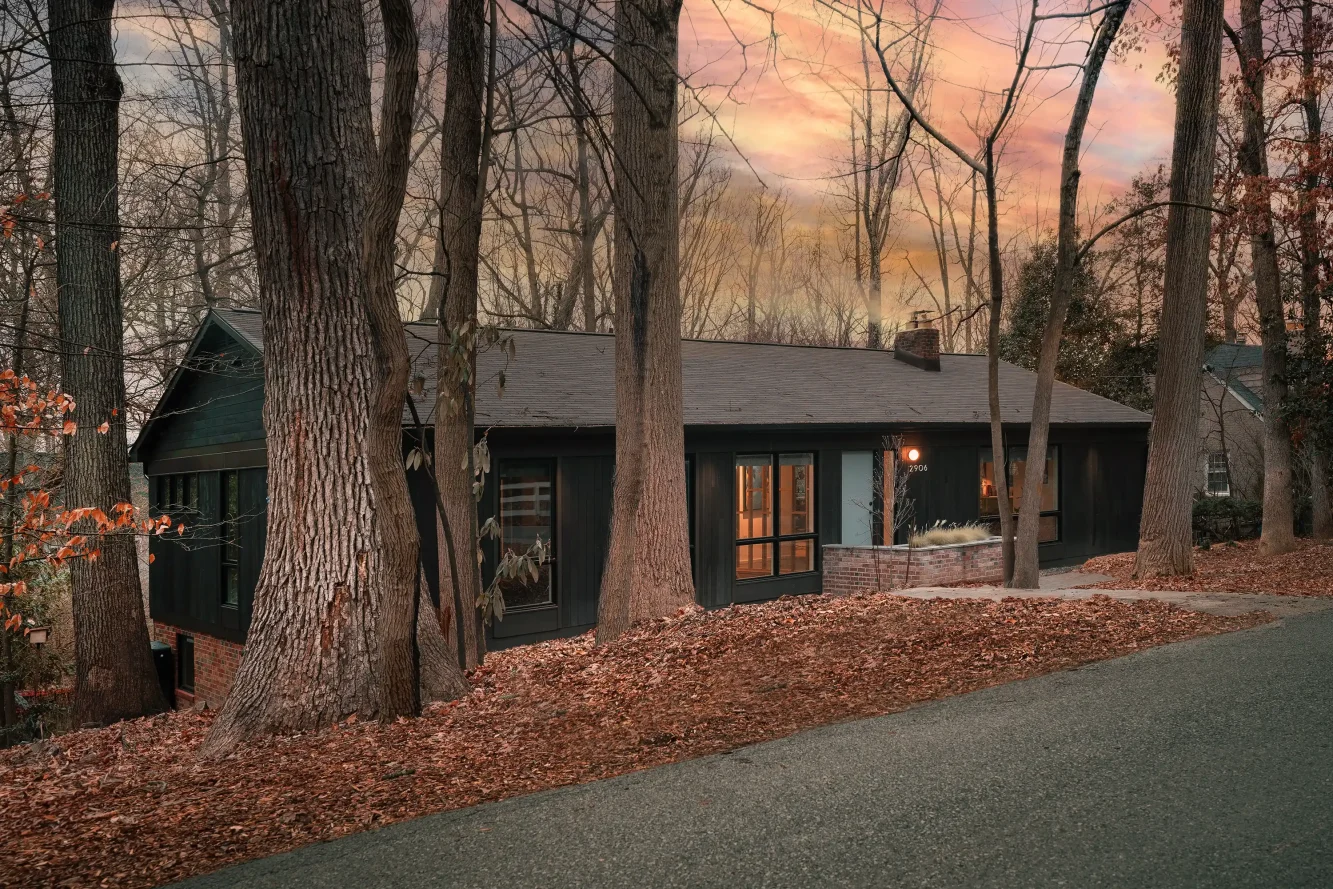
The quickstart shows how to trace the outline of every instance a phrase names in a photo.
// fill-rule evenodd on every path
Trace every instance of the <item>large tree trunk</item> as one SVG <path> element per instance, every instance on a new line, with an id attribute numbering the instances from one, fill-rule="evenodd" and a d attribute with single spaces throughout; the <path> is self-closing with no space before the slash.
<path id="1" fill-rule="evenodd" d="M 1079 178 L 1079 154 L 1083 135 L 1102 67 L 1128 8 L 1129 0 L 1108 7 L 1100 23 L 1084 66 L 1084 75 L 1065 136 L 1062 161 L 1056 269 L 1050 311 L 1040 347 L 1026 463 L 1026 475 L 1019 512 L 1012 587 L 1036 590 L 1040 579 L 1039 548 L 1038 543 L 1042 484 L 1048 439 L 1052 394 L 1064 323 L 1071 300 L 1079 250 L 1077 223 Z"/>
<path id="2" fill-rule="evenodd" d="M 1306 125 L 1306 153 L 1303 159 L 1304 169 L 1298 183 L 1301 205 L 1299 221 L 1304 349 L 1307 373 L 1314 373 L 1327 362 L 1326 341 L 1321 327 L 1322 293 L 1320 270 L 1323 261 L 1318 214 L 1318 195 L 1323 158 L 1320 80 L 1316 75 L 1315 46 L 1320 37 L 1314 11 L 1314 0 L 1302 0 L 1302 90 L 1301 103 Z M 1322 540 L 1333 538 L 1333 499 L 1330 495 L 1327 442 L 1312 434 L 1306 438 L 1312 498 L 1312 537 Z"/>
<path id="3" fill-rule="evenodd" d="M 440 532 L 440 566 L 453 565 L 447 584 L 441 575 L 441 620 L 450 631 L 445 635 L 463 667 L 469 669 L 483 662 L 486 638 L 477 601 L 482 591 L 480 569 L 476 555 L 478 544 L 477 501 L 473 493 L 474 408 L 482 190 L 481 173 L 485 91 L 485 0 L 452 0 L 449 4 L 449 36 L 444 117 L 445 140 L 441 174 L 441 251 L 435 271 L 443 307 L 439 328 L 438 399 L 435 411 L 434 467 L 453 538 Z M 457 551 L 448 553 L 451 542 Z"/>
<path id="4" fill-rule="evenodd" d="M 118 113 L 122 87 L 115 65 L 111 28 L 114 0 L 66 0 L 50 4 L 50 44 L 55 115 L 54 174 L 62 386 L 75 400 L 80 431 L 65 441 L 64 499 L 67 507 L 100 507 L 110 516 L 116 504 L 130 502 L 123 360 L 123 326 L 119 276 Z M 71 563 L 76 666 L 74 713 L 75 724 L 102 724 L 164 710 L 166 705 L 153 667 L 133 534 L 110 534 L 99 543 L 100 557 Z M 110 425 L 106 435 L 95 431 L 103 422 Z"/>
<path id="5" fill-rule="evenodd" d="M 403 464 L 402 413 L 411 368 L 395 288 L 394 258 L 398 221 L 405 195 L 410 162 L 413 102 L 416 90 L 418 42 L 411 0 L 381 0 L 380 6 L 385 38 L 385 74 L 381 111 L 379 159 L 369 194 L 363 246 L 369 313 L 374 334 L 376 371 L 382 381 L 370 444 L 373 458 L 372 469 L 384 520 L 381 555 L 384 595 L 382 630 L 387 693 L 396 696 L 380 716 L 419 712 L 422 697 L 436 699 L 448 687 L 460 692 L 467 685 L 455 660 L 425 660 L 416 639 L 423 635 L 439 637 L 438 645 L 446 645 L 434 609 L 420 610 L 420 545 Z M 443 677 L 426 677 L 423 667 L 448 673 Z"/>
<path id="6" fill-rule="evenodd" d="M 638 621 L 667 615 L 693 603 L 686 504 L 680 326 L 682 309 L 679 288 L 678 142 L 677 74 L 679 3 L 674 0 L 641 0 L 617 4 L 613 112 L 616 214 L 615 219 L 613 289 L 615 301 L 616 405 L 616 461 L 610 541 L 599 606 L 598 642 L 613 640 Z"/>
<path id="7" fill-rule="evenodd" d="M 1280 273 L 1269 190 L 1264 96 L 1265 76 L 1262 10 L 1260 0 L 1240 0 L 1242 28 L 1236 45 L 1246 89 L 1240 96 L 1244 134 L 1238 157 L 1245 178 L 1247 225 L 1249 232 L 1255 293 L 1262 338 L 1264 465 L 1263 517 L 1260 548 L 1266 555 L 1277 555 L 1295 548 L 1292 496 L 1291 436 L 1284 410 L 1287 394 L 1287 347 Z"/>
<path id="8" fill-rule="evenodd" d="M 203 748 L 206 756 L 220 753 L 247 736 L 322 727 L 351 716 L 390 717 L 409 712 L 414 690 L 405 686 L 401 647 L 414 639 L 402 626 L 402 552 L 385 542 L 398 528 L 402 505 L 380 486 L 386 390 L 383 320 L 372 319 L 363 250 L 374 146 L 362 6 L 355 0 L 303 0 L 279 5 L 257 0 L 237 0 L 233 9 L 239 94 L 266 345 L 264 414 L 268 451 L 269 503 L 265 557 L 255 594 L 246 652 L 230 695 Z M 386 651 L 384 633 L 390 626 L 396 651 Z"/>
<path id="9" fill-rule="evenodd" d="M 1211 211 L 1199 208 L 1211 204 L 1220 82 L 1222 4 L 1212 0 L 1184 0 L 1175 128 L 1169 194 L 1172 204 L 1168 211 L 1166 273 L 1159 336 L 1159 363 L 1136 568 L 1138 577 L 1187 574 L 1193 571 L 1192 528 L 1192 489 L 1197 470 L 1199 407 L 1204 330 L 1207 312 Z"/>

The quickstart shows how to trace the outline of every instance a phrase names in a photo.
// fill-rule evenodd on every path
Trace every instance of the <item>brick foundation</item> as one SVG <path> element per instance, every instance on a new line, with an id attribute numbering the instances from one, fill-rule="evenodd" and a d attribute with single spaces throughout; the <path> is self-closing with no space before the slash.
<path id="1" fill-rule="evenodd" d="M 185 630 L 153 620 L 151 627 L 152 640 L 168 644 L 172 648 L 177 680 L 179 676 L 179 665 L 177 648 L 177 633 L 191 636 L 194 641 L 194 692 L 177 688 L 177 708 L 182 709 L 202 703 L 212 708 L 219 708 L 231 689 L 240 663 L 243 645 L 207 635 Z"/>
<path id="2" fill-rule="evenodd" d="M 1002 552 L 999 537 L 971 543 L 914 548 L 910 552 L 910 577 L 908 546 L 891 547 L 830 545 L 823 546 L 823 592 L 832 595 L 844 595 L 861 592 L 883 592 L 911 587 L 936 586 L 967 582 L 1003 582 Z"/>

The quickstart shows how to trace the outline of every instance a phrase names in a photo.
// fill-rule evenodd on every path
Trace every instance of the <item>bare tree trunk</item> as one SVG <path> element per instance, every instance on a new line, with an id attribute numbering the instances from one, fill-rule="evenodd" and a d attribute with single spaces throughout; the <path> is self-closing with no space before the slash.
<path id="1" fill-rule="evenodd" d="M 1191 495 L 1196 467 L 1203 342 L 1207 307 L 1211 214 L 1200 206 L 1211 204 L 1220 82 L 1222 4 L 1211 0 L 1184 0 L 1174 141 L 1169 192 L 1166 273 L 1159 337 L 1159 363 L 1136 570 L 1139 577 L 1188 574 L 1193 572 Z"/>
<path id="2" fill-rule="evenodd" d="M 10 747 L 16 739 L 17 714 L 15 704 L 16 682 L 13 644 L 17 632 L 0 626 L 0 667 L 6 678 L 0 685 L 0 723 L 3 727 L 3 735 L 0 739 L 0 747 Z M 31 261 L 25 267 L 19 321 L 15 330 L 12 369 L 17 378 L 22 379 L 25 372 L 25 355 L 31 306 L 31 285 L 33 270 Z M 0 562 L 5 568 L 6 581 L 13 582 L 11 565 L 15 552 L 15 529 L 19 512 L 19 484 L 9 484 L 4 493 L 5 514 Z M 18 451 L 18 432 L 12 430 L 7 436 L 6 479 L 14 479 L 17 473 Z M 11 596 L 7 593 L 0 597 L 0 616 L 6 618 L 10 615 Z"/>
<path id="3" fill-rule="evenodd" d="M 413 687 L 403 688 L 402 646 L 414 638 L 403 633 L 403 552 L 385 538 L 399 531 L 402 504 L 381 486 L 386 386 L 385 318 L 370 309 L 373 282 L 363 255 L 375 147 L 362 5 L 356 0 L 305 0 L 279 5 L 257 0 L 239 0 L 232 6 L 238 85 L 266 342 L 264 418 L 268 448 L 269 501 L 265 558 L 257 585 L 247 647 L 236 682 L 201 752 L 217 756 L 248 736 L 314 729 L 349 717 L 397 716 L 413 698 Z M 386 627 L 398 652 L 385 652 Z M 404 87 L 400 67 L 389 91 Z M 390 208 L 380 205 L 380 227 Z"/>
<path id="4" fill-rule="evenodd" d="M 369 315 L 374 335 L 374 358 L 382 387 L 377 400 L 371 438 L 372 472 L 384 522 L 381 552 L 383 595 L 381 630 L 384 659 L 386 702 L 380 718 L 419 713 L 423 691 L 439 695 L 442 683 L 428 683 L 423 674 L 419 636 L 432 633 L 445 645 L 434 609 L 425 612 L 430 620 L 420 627 L 420 545 L 403 464 L 402 412 L 411 368 L 394 283 L 394 249 L 410 164 L 413 102 L 416 90 L 418 42 L 411 0 L 380 0 L 385 43 L 385 72 L 381 111 L 379 159 L 369 193 L 363 247 Z M 459 689 L 467 685 L 456 662 L 432 663 L 434 669 L 452 667 L 452 675 L 443 681 Z"/>
<path id="5" fill-rule="evenodd" d="M 995 177 L 994 146 L 992 141 L 986 144 L 983 179 L 986 195 L 988 218 L 988 249 L 990 288 L 991 292 L 987 350 L 988 362 L 988 404 L 994 472 L 1001 537 L 1003 578 L 1006 585 L 1012 581 L 1014 568 L 1014 518 L 1008 486 L 1007 465 L 999 389 L 999 349 L 1003 300 L 1003 275 L 998 228 L 998 195 Z"/>
<path id="6" fill-rule="evenodd" d="M 1327 362 L 1326 339 L 1321 328 L 1322 290 L 1320 268 L 1323 261 L 1318 218 L 1318 192 L 1323 158 L 1320 80 L 1316 77 L 1315 46 L 1319 38 L 1313 0 L 1303 0 L 1301 9 L 1302 23 L 1302 88 L 1301 103 L 1306 125 L 1306 145 L 1305 168 L 1298 182 L 1301 205 L 1299 221 L 1304 348 L 1307 371 L 1312 372 Z M 1333 539 L 1333 499 L 1330 495 L 1327 445 L 1308 435 L 1306 441 L 1311 482 L 1312 512 L 1312 537 L 1318 540 Z"/>
<path id="7" fill-rule="evenodd" d="M 575 53 L 575 39 L 571 36 L 566 44 L 565 61 L 570 82 L 572 111 L 576 142 L 576 186 L 578 195 L 579 247 L 577 285 L 583 309 L 583 326 L 586 331 L 593 332 L 597 330 L 598 317 L 596 301 L 594 251 L 599 225 L 594 225 L 591 203 L 591 174 L 590 141 L 587 129 L 588 112 Z"/>
<path id="8" fill-rule="evenodd" d="M 1025 479 L 1019 513 L 1012 587 L 1036 590 L 1040 581 L 1039 536 L 1042 484 L 1048 440 L 1052 394 L 1064 323 L 1073 294 L 1073 285 L 1079 250 L 1077 223 L 1079 179 L 1079 155 L 1081 143 L 1102 67 L 1129 7 L 1129 0 L 1124 0 L 1107 8 L 1097 30 L 1084 65 L 1083 79 L 1073 109 L 1065 137 L 1062 162 L 1056 268 L 1049 316 L 1041 341 L 1028 444 Z"/>
<path id="9" fill-rule="evenodd" d="M 616 461 L 610 541 L 599 606 L 598 642 L 613 640 L 637 621 L 668 615 L 693 602 L 684 475 L 683 394 L 680 335 L 677 75 L 679 4 L 676 0 L 627 0 L 616 6 L 615 80 L 613 94 L 616 211 L 613 284 L 616 316 Z"/>
<path id="10" fill-rule="evenodd" d="M 128 465 L 119 252 L 118 157 L 118 111 L 122 88 L 115 64 L 111 27 L 114 0 L 70 0 L 50 5 L 50 39 L 55 116 L 54 169 L 56 200 L 56 242 L 62 386 L 75 399 L 81 431 L 65 440 L 64 494 L 68 507 L 99 507 L 112 516 L 115 504 L 131 501 Z M 102 724 L 164 710 L 165 703 L 152 662 L 133 534 L 111 534 L 101 541 L 98 559 L 71 562 L 76 665 L 74 715 L 76 724 Z M 106 435 L 95 431 L 102 422 L 110 425 Z"/>
<path id="11" fill-rule="evenodd" d="M 481 229 L 483 113 L 486 89 L 485 58 L 485 0 L 451 0 L 449 7 L 449 33 L 444 120 L 446 139 L 442 156 L 442 191 L 449 195 L 441 205 L 443 255 L 435 273 L 445 288 L 438 349 L 439 397 L 435 412 L 435 471 L 457 551 L 452 558 L 458 575 L 450 577 L 451 601 L 445 601 L 446 584 L 441 583 L 441 618 L 449 644 L 456 649 L 461 628 L 463 649 L 455 653 L 464 670 L 481 664 L 485 651 L 485 634 L 477 601 L 482 591 L 480 570 L 476 556 L 478 540 L 477 501 L 473 494 L 474 407 L 480 233 Z M 450 564 L 449 554 L 441 550 L 440 565 Z M 449 547 L 449 539 L 441 532 L 440 547 Z"/>
<path id="12" fill-rule="evenodd" d="M 1265 70 L 1261 0 L 1241 0 L 1242 33 L 1233 37 L 1248 95 L 1241 95 L 1244 135 L 1239 158 L 1249 196 L 1246 200 L 1256 304 L 1258 308 L 1262 340 L 1264 451 L 1263 519 L 1259 549 L 1267 555 L 1279 555 L 1295 548 L 1292 495 L 1291 436 L 1284 410 L 1287 394 L 1286 336 L 1279 265 L 1269 190 L 1264 104 Z"/>

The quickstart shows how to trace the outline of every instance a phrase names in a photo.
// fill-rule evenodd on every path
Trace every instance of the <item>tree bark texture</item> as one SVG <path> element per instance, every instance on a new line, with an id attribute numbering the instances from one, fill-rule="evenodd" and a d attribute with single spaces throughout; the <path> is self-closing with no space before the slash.
<path id="1" fill-rule="evenodd" d="M 1323 262 L 1318 206 L 1323 150 L 1322 138 L 1321 79 L 1317 77 L 1315 45 L 1320 36 L 1313 0 L 1303 0 L 1301 9 L 1302 21 L 1302 41 L 1301 66 L 1303 87 L 1301 101 L 1306 127 L 1305 169 L 1299 180 L 1301 207 L 1299 226 L 1304 347 L 1307 370 L 1312 372 L 1327 362 L 1326 339 L 1321 326 L 1323 287 L 1320 280 L 1320 269 Z M 1333 539 L 1333 500 L 1329 484 L 1328 443 L 1319 441 L 1316 436 L 1307 436 L 1305 445 L 1311 480 L 1312 517 L 1312 537 L 1321 540 Z"/>
<path id="2" fill-rule="evenodd" d="M 281 4 L 239 0 L 233 6 L 239 96 L 266 347 L 264 417 L 268 450 L 269 503 L 265 557 L 256 589 L 246 651 L 232 691 L 204 746 L 204 755 L 217 755 L 246 736 L 313 729 L 347 718 L 395 715 L 412 693 L 401 688 L 401 664 L 385 653 L 384 624 L 402 619 L 384 613 L 401 605 L 400 553 L 385 547 L 401 505 L 378 486 L 377 427 L 386 411 L 382 322 L 372 318 L 363 250 L 375 149 L 362 6 L 355 0 L 303 0 Z M 396 625 L 394 644 L 412 643 Z"/>
<path id="3" fill-rule="evenodd" d="M 1102 67 L 1128 10 L 1129 0 L 1107 7 L 1098 27 L 1084 65 L 1083 79 L 1076 98 L 1065 137 L 1062 159 L 1056 267 L 1049 315 L 1040 346 L 1028 444 L 1025 481 L 1020 505 L 1015 547 L 1013 588 L 1038 589 L 1040 576 L 1039 547 L 1038 543 L 1043 472 L 1048 441 L 1052 394 L 1064 323 L 1071 300 L 1079 250 L 1077 225 L 1080 147 Z"/>
<path id="4" fill-rule="evenodd" d="M 999 348 L 1003 302 L 1003 270 L 998 229 L 998 192 L 995 175 L 994 141 L 986 145 L 984 184 L 986 195 L 988 219 L 988 251 L 990 290 L 990 307 L 987 349 L 988 382 L 987 389 L 992 452 L 1001 537 L 1002 573 L 1006 587 L 1012 582 L 1014 567 L 1015 524 L 1008 485 L 1006 453 L 999 390 Z"/>
<path id="5" fill-rule="evenodd" d="M 418 637 L 432 633 L 445 645 L 434 609 L 420 611 L 420 544 L 403 465 L 402 414 L 410 370 L 410 359 L 404 337 L 395 286 L 394 256 L 399 217 L 405 197 L 410 161 L 414 99 L 417 85 L 418 39 L 411 0 L 380 0 L 385 43 L 385 72 L 381 111 L 379 158 L 369 195 L 363 245 L 369 313 L 374 335 L 374 356 L 381 384 L 371 441 L 374 480 L 383 507 L 384 529 L 381 553 L 382 580 L 385 597 L 381 630 L 383 640 L 386 699 L 381 718 L 418 713 L 425 686 Z M 453 684 L 467 685 L 455 660 Z M 423 612 L 430 621 L 418 627 Z"/>
<path id="6" fill-rule="evenodd" d="M 65 440 L 64 497 L 66 507 L 100 507 L 110 516 L 116 504 L 130 502 L 119 256 L 118 159 L 118 111 L 122 88 L 115 64 L 111 27 L 114 0 L 63 0 L 49 5 L 50 44 L 55 112 L 54 183 L 56 206 L 56 250 L 62 386 L 74 398 L 80 431 Z M 74 714 L 75 724 L 102 724 L 164 710 L 165 703 L 152 662 L 133 533 L 107 535 L 99 542 L 100 556 L 71 562 L 76 664 Z M 107 434 L 96 431 L 101 423 L 110 423 Z"/>
<path id="7" fill-rule="evenodd" d="M 481 171 L 486 82 L 485 67 L 486 0 L 450 0 L 447 66 L 441 180 L 441 253 L 437 258 L 435 285 L 442 288 L 442 312 L 439 321 L 438 387 L 439 399 L 435 411 L 434 467 L 453 538 L 439 532 L 440 566 L 451 564 L 446 547 L 456 546 L 452 562 L 458 576 L 441 574 L 441 619 L 450 630 L 445 636 L 465 670 L 479 665 L 485 657 L 485 633 L 477 601 L 482 591 L 478 551 L 477 502 L 473 492 L 474 460 L 475 379 L 482 194 Z"/>
<path id="8" fill-rule="evenodd" d="M 1263 515 L 1260 548 L 1267 555 L 1277 555 L 1295 549 L 1293 517 L 1291 433 L 1284 411 L 1287 395 L 1287 346 L 1280 273 L 1269 187 L 1264 91 L 1266 81 L 1261 0 L 1240 0 L 1242 25 L 1237 47 L 1245 88 L 1240 97 L 1244 133 L 1238 157 L 1245 180 L 1245 222 L 1249 230 L 1255 297 L 1261 329 L 1264 415 L 1263 477 Z"/>
<path id="9" fill-rule="evenodd" d="M 1139 577 L 1188 574 L 1193 572 L 1192 527 L 1192 490 L 1197 471 L 1199 407 L 1203 345 L 1207 306 L 1211 213 L 1198 207 L 1211 204 L 1220 82 L 1222 4 L 1212 0 L 1184 0 L 1181 46 L 1169 198 L 1173 202 L 1168 211 L 1164 297 L 1159 332 L 1159 362 L 1136 569 Z"/>
<path id="10" fill-rule="evenodd" d="M 616 460 L 610 540 L 599 605 L 598 642 L 613 640 L 638 621 L 669 615 L 695 601 L 688 546 L 683 425 L 683 386 L 680 335 L 677 76 L 679 4 L 673 0 L 625 0 L 617 5 L 613 110 L 615 225 L 612 287 L 615 302 Z"/>

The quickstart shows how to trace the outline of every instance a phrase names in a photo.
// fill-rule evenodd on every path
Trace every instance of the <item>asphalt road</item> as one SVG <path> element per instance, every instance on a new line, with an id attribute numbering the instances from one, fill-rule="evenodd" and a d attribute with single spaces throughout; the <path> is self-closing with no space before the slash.
<path id="1" fill-rule="evenodd" d="M 186 884 L 191 887 L 617 887 L 873 886 L 877 887 L 1333 887 L 1333 612 L 1323 612 L 1240 633 L 1183 643 L 1071 671 L 938 702 L 900 714 L 825 728 L 725 755 L 427 818 L 235 867 Z"/>

